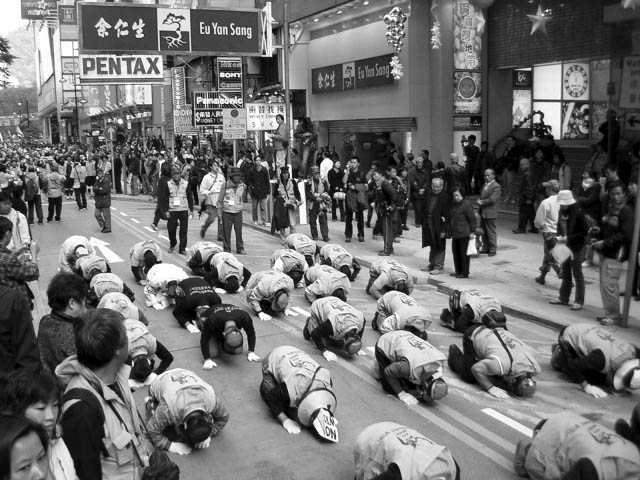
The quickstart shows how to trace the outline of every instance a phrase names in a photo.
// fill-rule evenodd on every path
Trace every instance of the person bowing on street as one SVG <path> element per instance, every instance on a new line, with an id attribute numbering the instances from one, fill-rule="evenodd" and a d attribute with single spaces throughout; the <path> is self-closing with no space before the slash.
<path id="1" fill-rule="evenodd" d="M 356 278 L 361 269 L 361 267 L 353 255 L 340 245 L 336 244 L 325 244 L 320 250 L 320 263 L 331 266 L 337 270 L 345 274 L 352 283 Z"/>
<path id="2" fill-rule="evenodd" d="M 314 265 L 308 269 L 304 275 L 305 289 L 305 297 L 311 304 L 317 299 L 329 296 L 334 296 L 346 302 L 351 284 L 347 276 L 343 273 L 327 265 Z"/>
<path id="3" fill-rule="evenodd" d="M 521 477 L 529 477 L 533 479 L 591 480 L 618 479 L 633 479 L 640 478 L 640 405 L 636 405 L 631 415 L 630 423 L 620 418 L 615 422 L 615 431 L 570 411 L 564 411 L 556 413 L 538 423 L 533 432 L 533 438 L 522 440 L 517 444 L 514 461 L 515 472 Z"/>
<path id="4" fill-rule="evenodd" d="M 596 398 L 604 398 L 608 395 L 603 389 L 595 384 L 611 386 L 614 391 L 636 390 L 640 388 L 640 351 L 630 343 L 599 326 L 585 323 L 575 323 L 566 327 L 560 332 L 557 343 L 552 346 L 551 366 L 556 370 L 564 373 L 573 381 L 579 384 L 584 392 Z"/>
<path id="5" fill-rule="evenodd" d="M 506 328 L 507 319 L 502 310 L 502 305 L 495 297 L 488 295 L 476 290 L 454 290 L 449 295 L 449 307 L 443 309 L 440 317 L 442 325 L 453 330 L 464 333 L 469 326 L 473 324 L 482 324 L 490 328 L 501 326 Z"/>
<path id="6" fill-rule="evenodd" d="M 288 308 L 291 293 L 294 289 L 294 285 L 292 279 L 284 273 L 271 270 L 266 270 L 252 275 L 246 286 L 247 301 L 260 320 L 265 321 L 271 320 L 272 316 L 282 312 L 287 316 L 297 316 L 297 314 Z"/>
<path id="7" fill-rule="evenodd" d="M 447 447 L 439 445 L 414 429 L 392 422 L 380 422 L 369 426 L 360 433 L 355 442 L 354 452 L 355 464 L 355 480 L 408 480 L 429 479 L 460 480 L 460 468 Z"/>
<path id="8" fill-rule="evenodd" d="M 334 415 L 337 403 L 329 370 L 320 365 L 303 351 L 291 346 L 275 347 L 262 361 L 262 381 L 260 385 L 260 394 L 273 416 L 279 420 L 285 430 L 290 434 L 299 434 L 302 426 L 311 429 L 322 438 L 334 442 L 338 442 L 338 422 Z"/>
<path id="9" fill-rule="evenodd" d="M 146 278 L 147 272 L 155 265 L 162 262 L 162 254 L 160 246 L 154 240 L 146 240 L 133 245 L 129 253 L 131 265 L 131 270 L 137 282 L 141 285 L 146 285 L 147 281 Z"/>
<path id="10" fill-rule="evenodd" d="M 158 375 L 166 371 L 173 361 L 174 357 L 168 349 L 151 334 L 147 326 L 139 320 L 125 317 L 124 324 L 127 332 L 129 356 L 126 363 L 131 366 L 131 371 L 129 381 L 129 386 L 133 389 L 139 388 L 145 385 L 149 385 L 156 379 Z M 160 362 L 159 366 L 154 370 L 156 355 Z"/>
<path id="11" fill-rule="evenodd" d="M 177 368 L 163 372 L 151 385 L 149 391 L 150 396 L 145 399 L 146 406 L 151 415 L 147 425 L 148 432 L 155 447 L 164 450 L 181 455 L 188 455 L 193 448 L 200 449 L 208 448 L 212 437 L 217 436 L 227 423 L 230 417 L 229 412 L 212 386 L 190 370 Z"/>
<path id="12" fill-rule="evenodd" d="M 307 319 L 303 332 L 305 340 L 311 340 L 328 361 L 335 361 L 338 356 L 328 348 L 334 349 L 349 356 L 356 355 L 367 355 L 361 351 L 362 344 L 361 337 L 366 323 L 363 313 L 354 307 L 336 297 L 329 296 L 314 301 L 311 307 L 311 315 Z"/>
<path id="13" fill-rule="evenodd" d="M 284 247 L 294 250 L 303 255 L 309 267 L 313 266 L 315 262 L 315 258 L 319 251 L 317 244 L 312 239 L 305 235 L 300 233 L 291 233 L 283 242 Z"/>
<path id="14" fill-rule="evenodd" d="M 201 241 L 193 244 L 187 251 L 187 265 L 192 271 L 194 275 L 205 277 L 211 270 L 210 260 L 215 254 L 223 251 L 222 247 L 213 242 L 205 241 Z"/>
<path id="15" fill-rule="evenodd" d="M 216 293 L 222 294 L 227 293 L 232 294 L 243 290 L 251 276 L 251 272 L 232 254 L 228 252 L 222 252 L 214 254 L 210 261 L 211 269 L 209 274 L 205 278 L 211 285 L 215 287 Z"/>
<path id="16" fill-rule="evenodd" d="M 372 262 L 369 268 L 370 272 L 370 278 L 365 291 L 369 294 L 378 299 L 387 292 L 392 290 L 399 291 L 408 295 L 412 292 L 414 287 L 412 277 L 407 267 L 393 260 L 387 259 L 382 259 Z"/>
<path id="17" fill-rule="evenodd" d="M 201 333 L 200 346 L 204 361 L 202 369 L 209 370 L 218 365 L 213 359 L 219 357 L 223 351 L 231 355 L 241 354 L 243 350 L 243 336 L 241 330 L 244 330 L 247 337 L 248 351 L 247 360 L 254 362 L 260 361 L 260 357 L 255 353 L 256 337 L 253 321 L 249 313 L 234 305 L 228 304 L 221 304 L 208 307 L 198 307 L 197 322 Z"/>
<path id="18" fill-rule="evenodd" d="M 222 303 L 221 299 L 210 284 L 200 277 L 188 277 L 178 282 L 174 288 L 169 288 L 168 295 L 175 300 L 175 306 L 173 312 L 174 317 L 183 328 L 186 328 L 189 333 L 199 333 L 200 331 L 197 326 L 197 313 L 199 308 L 203 307 L 207 308 Z"/>
<path id="19" fill-rule="evenodd" d="M 448 392 L 448 386 L 443 376 L 446 357 L 438 348 L 408 331 L 394 331 L 383 334 L 378 340 L 375 347 L 375 360 L 372 371 L 375 378 L 381 380 L 383 388 L 386 392 L 397 396 L 399 400 L 408 405 L 416 405 L 419 399 L 427 403 L 444 398 Z"/>
<path id="20" fill-rule="evenodd" d="M 79 257 L 91 254 L 95 254 L 94 248 L 90 243 L 89 239 L 84 236 L 77 235 L 73 235 L 65 239 L 60 248 L 59 255 L 59 264 L 58 271 L 63 272 L 75 272 L 75 263 Z"/>
<path id="21" fill-rule="evenodd" d="M 501 399 L 509 398 L 507 392 L 503 389 L 495 386 L 492 379 L 496 380 L 503 384 L 506 390 L 519 397 L 528 397 L 534 394 L 536 387 L 535 377 L 542 371 L 530 347 L 525 344 L 509 331 L 502 327 L 490 328 L 480 325 L 473 325 L 466 330 L 463 337 L 463 352 L 456 344 L 449 345 L 448 364 L 451 369 L 460 375 L 466 382 L 473 383 L 477 382 L 481 388 L 494 397 Z"/>
<path id="22" fill-rule="evenodd" d="M 146 306 L 159 310 L 163 309 L 174 303 L 173 300 L 176 284 L 188 277 L 187 273 L 181 268 L 175 265 L 167 263 L 154 265 L 147 273 L 147 284 L 144 288 L 144 292 L 146 300 Z"/>
<path id="23" fill-rule="evenodd" d="M 427 340 L 427 330 L 431 323 L 431 316 L 428 310 L 422 306 L 412 297 L 404 293 L 396 291 L 389 291 L 377 300 L 377 309 L 372 324 L 373 329 L 383 334 L 393 331 L 402 330 L 410 331 L 422 339 Z"/>
<path id="24" fill-rule="evenodd" d="M 271 269 L 277 271 L 287 274 L 293 281 L 295 286 L 298 287 L 303 285 L 302 280 L 304 274 L 309 267 L 303 255 L 292 249 L 276 249 L 272 255 L 271 260 Z"/>

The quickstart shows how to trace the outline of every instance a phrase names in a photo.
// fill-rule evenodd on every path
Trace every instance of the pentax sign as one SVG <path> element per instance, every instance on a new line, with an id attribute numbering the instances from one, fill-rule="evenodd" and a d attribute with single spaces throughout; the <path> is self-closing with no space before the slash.
<path id="1" fill-rule="evenodd" d="M 80 53 L 99 52 L 185 54 L 236 54 L 246 56 L 271 56 L 272 45 L 270 15 L 271 7 L 269 1 L 264 9 L 244 9 L 240 10 L 204 8 L 173 8 L 161 5 L 78 2 L 80 24 Z"/>
<path id="2" fill-rule="evenodd" d="M 163 60 L 162 55 L 79 55 L 80 69 L 80 83 L 98 85 L 111 83 L 134 84 L 162 84 L 164 79 Z"/>

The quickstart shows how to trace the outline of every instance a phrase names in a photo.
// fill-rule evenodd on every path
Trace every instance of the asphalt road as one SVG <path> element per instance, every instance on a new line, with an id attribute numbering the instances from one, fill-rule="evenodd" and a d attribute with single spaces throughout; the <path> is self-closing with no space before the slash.
<path id="1" fill-rule="evenodd" d="M 362 310 L 368 322 L 363 341 L 366 356 L 329 363 L 338 402 L 337 412 L 340 440 L 338 444 L 323 443 L 306 431 L 296 436 L 288 435 L 270 415 L 257 390 L 261 379 L 260 363 L 248 362 L 245 355 L 223 357 L 212 371 L 203 371 L 198 336 L 181 329 L 169 310 L 157 311 L 144 307 L 142 288 L 135 284 L 128 263 L 130 245 L 153 237 L 164 249 L 169 248 L 163 221 L 157 234 L 148 227 L 153 216 L 154 204 L 126 201 L 114 201 L 112 234 L 101 234 L 93 216 L 93 208 L 80 213 L 73 202 L 65 202 L 61 222 L 31 227 L 41 247 L 40 260 L 41 270 L 39 315 L 46 311 L 46 285 L 57 269 L 59 245 L 67 236 L 79 234 L 106 242 L 99 250 L 112 264 L 113 270 L 135 291 L 137 300 L 149 319 L 152 333 L 174 353 L 174 366 L 192 369 L 212 384 L 232 413 L 229 423 L 207 450 L 195 452 L 185 457 L 174 456 L 182 471 L 182 478 L 195 479 L 349 479 L 353 479 L 353 444 L 359 432 L 372 423 L 388 420 L 408 425 L 422 432 L 433 440 L 450 448 L 462 469 L 462 478 L 493 479 L 517 479 L 512 467 L 513 453 L 517 442 L 528 435 L 539 420 L 562 409 L 568 409 L 601 421 L 610 428 L 619 416 L 627 418 L 634 404 L 631 396 L 612 396 L 602 401 L 585 396 L 577 386 L 566 382 L 549 367 L 550 347 L 558 333 L 544 327 L 510 316 L 508 328 L 536 351 L 543 370 L 538 379 L 538 390 L 533 398 L 523 400 L 512 397 L 501 402 L 483 392 L 475 385 L 464 384 L 452 371 L 444 371 L 449 387 L 449 395 L 435 404 L 409 407 L 385 393 L 370 373 L 374 346 L 378 335 L 369 328 L 375 309 L 375 300 L 363 292 L 369 274 L 365 268 L 352 286 L 348 301 Z M 310 306 L 299 288 L 293 296 L 292 305 L 299 315 L 295 317 L 280 317 L 264 323 L 254 318 L 257 336 L 256 353 L 262 357 L 276 346 L 289 344 L 305 350 L 324 366 L 328 363 L 310 343 L 303 340 L 301 330 Z M 428 339 L 445 353 L 452 342 L 461 345 L 461 335 L 439 326 L 439 314 L 449 299 L 427 285 L 417 285 L 413 296 L 430 309 L 433 320 Z M 252 273 L 267 269 L 272 252 L 280 246 L 279 239 L 245 227 L 244 236 L 247 255 L 238 257 Z M 223 301 L 247 307 L 245 294 L 223 295 Z M 189 243 L 197 241 L 201 221 L 190 220 Z M 167 253 L 164 260 L 185 267 L 185 256 Z M 214 233 L 210 230 L 208 240 L 215 240 Z M 137 392 L 136 397 L 141 398 L 145 392 Z"/>

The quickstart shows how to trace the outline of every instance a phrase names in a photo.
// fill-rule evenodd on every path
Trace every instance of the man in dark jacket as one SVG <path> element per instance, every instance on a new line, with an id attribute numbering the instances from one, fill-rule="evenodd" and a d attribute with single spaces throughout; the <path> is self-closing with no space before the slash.
<path id="1" fill-rule="evenodd" d="M 329 196 L 329 187 L 326 181 L 320 179 L 320 168 L 315 166 L 311 168 L 311 178 L 306 184 L 306 193 L 307 203 L 309 207 L 309 222 L 311 234 L 313 240 L 318 240 L 318 229 L 317 224 L 319 223 L 322 240 L 328 243 L 329 239 L 327 216 L 328 205 L 332 202 Z"/>
<path id="2" fill-rule="evenodd" d="M 415 218 L 415 226 L 417 227 L 421 226 L 426 199 L 430 186 L 430 170 L 426 169 L 424 154 L 428 157 L 428 153 L 426 154 L 424 152 L 415 160 L 415 169 L 409 172 L 408 177 L 410 196 L 410 198 L 414 208 Z"/>
<path id="3" fill-rule="evenodd" d="M 440 178 L 433 178 L 432 183 L 431 192 L 427 200 L 427 204 L 425 210 L 422 225 L 422 247 L 430 247 L 428 265 L 424 271 L 428 271 L 433 275 L 441 274 L 444 264 L 446 245 L 446 232 L 448 231 L 450 222 L 450 203 L 449 196 L 444 190 L 444 181 Z"/>
<path id="4" fill-rule="evenodd" d="M 345 242 L 351 242 L 353 231 L 353 220 L 355 215 L 357 227 L 358 242 L 364 242 L 364 210 L 367 205 L 357 205 L 357 201 L 350 204 L 348 200 L 349 196 L 353 198 L 363 195 L 367 188 L 367 182 L 365 174 L 360 169 L 360 161 L 358 157 L 354 156 L 349 160 L 348 168 L 345 172 L 343 182 L 346 186 L 347 192 L 347 196 L 345 218 Z"/>
<path id="5" fill-rule="evenodd" d="M 33 323 L 28 302 L 26 298 L 16 291 L 0 284 L 0 304 L 2 308 L 0 312 L 0 374 L 7 374 L 15 370 L 22 369 L 40 370 L 41 366 Z"/>
<path id="6" fill-rule="evenodd" d="M 521 234 L 526 233 L 526 227 L 528 222 L 530 226 L 529 232 L 538 234 L 538 229 L 534 226 L 535 212 L 534 202 L 535 198 L 535 187 L 532 181 L 531 176 L 529 171 L 530 163 L 528 158 L 523 156 L 520 160 L 520 168 L 522 176 L 519 191 L 519 210 L 518 225 L 517 229 L 513 230 L 513 234 Z"/>
<path id="7" fill-rule="evenodd" d="M 62 272 L 55 275 L 51 280 L 47 289 L 48 304 L 52 312 L 41 319 L 37 338 L 41 361 L 44 369 L 52 374 L 56 367 L 67 357 L 76 353 L 74 329 L 80 318 L 86 311 L 85 302 L 88 292 L 88 286 L 81 276 L 71 273 Z"/>
<path id="8" fill-rule="evenodd" d="M 266 203 L 266 199 L 270 191 L 269 175 L 267 169 L 264 168 L 261 160 L 257 159 L 252 169 L 248 172 L 246 182 L 249 191 L 251 195 L 252 203 L 252 219 L 255 226 L 259 221 L 262 226 L 270 226 L 267 224 Z M 258 218 L 258 208 L 260 212 L 260 216 Z"/>
<path id="9" fill-rule="evenodd" d="M 394 224 L 394 217 L 397 213 L 397 192 L 379 169 L 373 172 L 373 179 L 375 183 L 375 202 L 376 214 L 381 221 L 384 244 L 383 250 L 379 252 L 379 256 L 388 256 L 393 254 L 393 242 L 395 237 Z"/>
<path id="10" fill-rule="evenodd" d="M 447 193 L 451 196 L 455 187 L 460 187 L 463 195 L 466 195 L 466 190 L 465 186 L 467 182 L 465 169 L 466 168 L 459 164 L 459 159 L 457 153 L 450 153 L 450 165 L 445 169 L 443 177 L 445 182 L 445 188 Z"/>
<path id="11" fill-rule="evenodd" d="M 101 229 L 102 233 L 111 233 L 111 189 L 112 187 L 110 178 L 106 176 L 104 170 L 98 168 L 97 173 L 97 179 L 93 188 L 95 203 L 95 217 Z"/>
<path id="12" fill-rule="evenodd" d="M 476 140 L 476 136 L 472 134 L 468 138 L 468 144 L 464 147 L 463 151 L 466 158 L 465 168 L 466 170 L 466 183 L 465 188 L 468 195 L 479 195 L 482 182 L 478 182 L 477 169 L 480 153 L 480 149 L 475 144 Z M 473 183 L 473 189 L 472 186 L 472 181 Z"/>

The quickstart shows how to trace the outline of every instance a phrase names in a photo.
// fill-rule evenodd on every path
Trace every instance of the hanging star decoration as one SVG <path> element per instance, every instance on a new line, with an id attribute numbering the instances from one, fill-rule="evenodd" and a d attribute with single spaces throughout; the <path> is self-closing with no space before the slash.
<path id="1" fill-rule="evenodd" d="M 635 11 L 636 7 L 640 7 L 640 0 L 622 0 L 621 2 L 621 6 L 625 9 L 629 9 L 629 8 Z"/>
<path id="2" fill-rule="evenodd" d="M 543 11 L 539 3 L 537 10 L 536 15 L 527 14 L 527 17 L 531 20 L 532 24 L 532 28 L 530 34 L 532 35 L 539 30 L 545 34 L 547 34 L 546 27 L 546 22 L 549 21 L 550 17 L 546 16 Z"/>

